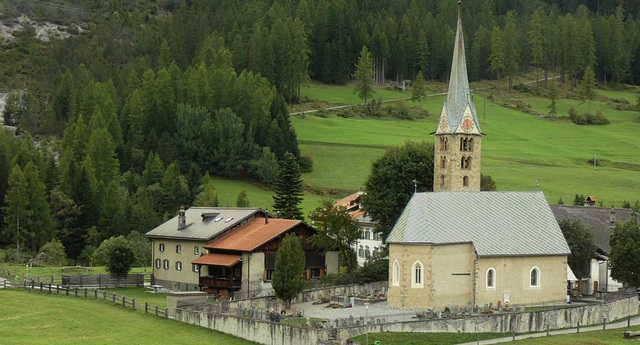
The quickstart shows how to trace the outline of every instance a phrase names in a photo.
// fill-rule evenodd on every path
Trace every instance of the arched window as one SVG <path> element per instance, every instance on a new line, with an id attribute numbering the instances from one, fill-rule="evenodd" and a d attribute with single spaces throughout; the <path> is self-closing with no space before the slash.
<path id="1" fill-rule="evenodd" d="M 412 280 L 411 287 L 414 288 L 424 288 L 423 265 L 418 261 L 413 264 L 412 269 Z"/>
<path id="2" fill-rule="evenodd" d="M 446 167 L 446 156 L 441 156 L 441 166 L 439 167 L 444 168 Z"/>
<path id="3" fill-rule="evenodd" d="M 470 169 L 471 167 L 471 165 L 472 157 L 468 157 L 466 160 L 465 168 Z"/>
<path id="4" fill-rule="evenodd" d="M 395 286 L 399 286 L 399 271 L 400 269 L 398 261 L 396 260 L 393 265 L 392 280 L 392 285 Z"/>
<path id="5" fill-rule="evenodd" d="M 465 149 L 465 145 L 464 141 L 465 142 L 464 138 L 460 138 L 460 151 L 466 150 Z"/>
<path id="6" fill-rule="evenodd" d="M 530 275 L 530 286 L 533 287 L 539 287 L 540 285 L 540 273 L 538 268 L 536 267 L 535 267 L 531 270 Z"/>
<path id="7" fill-rule="evenodd" d="M 155 267 L 157 268 L 161 268 L 161 261 L 160 259 L 156 259 L 155 262 Z"/>
<path id="8" fill-rule="evenodd" d="M 467 158 L 463 157 L 461 159 L 460 165 L 461 169 L 462 169 L 466 168 L 466 159 Z"/>
<path id="9" fill-rule="evenodd" d="M 441 186 L 443 186 L 444 188 L 445 182 L 445 176 L 443 175 L 441 175 Z"/>
<path id="10" fill-rule="evenodd" d="M 486 285 L 487 289 L 495 289 L 495 284 L 496 284 L 495 280 L 496 278 L 495 271 L 493 268 L 489 268 L 487 272 L 487 276 Z"/>
<path id="11" fill-rule="evenodd" d="M 463 179 L 463 186 L 469 186 L 469 180 L 468 176 L 464 176 Z"/>
<path id="12" fill-rule="evenodd" d="M 468 150 L 471 151 L 473 150 L 473 138 L 470 138 L 468 142 Z"/>

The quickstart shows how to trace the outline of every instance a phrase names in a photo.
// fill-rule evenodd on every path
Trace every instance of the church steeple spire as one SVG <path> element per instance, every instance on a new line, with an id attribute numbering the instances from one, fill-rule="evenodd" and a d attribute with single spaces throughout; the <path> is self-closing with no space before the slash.
<path id="1" fill-rule="evenodd" d="M 447 98 L 443 105 L 438 126 L 436 130 L 434 181 L 434 191 L 467 191 L 480 190 L 480 140 L 481 134 L 475 108 L 470 94 L 463 37 L 461 1 L 458 1 L 458 16 L 452 63 Z"/>

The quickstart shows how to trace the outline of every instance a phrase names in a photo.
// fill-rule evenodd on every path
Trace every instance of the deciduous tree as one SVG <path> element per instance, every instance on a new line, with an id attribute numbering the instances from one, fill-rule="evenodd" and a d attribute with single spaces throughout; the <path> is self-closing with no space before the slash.
<path id="1" fill-rule="evenodd" d="M 330 200 L 324 199 L 321 204 L 310 216 L 314 223 L 314 227 L 318 229 L 318 233 L 311 236 L 310 241 L 315 247 L 324 252 L 329 251 L 336 250 L 340 253 L 341 265 L 347 268 L 347 272 L 350 272 L 357 268 L 357 261 L 355 253 L 352 247 L 360 237 L 360 231 L 358 223 L 353 219 L 344 206 L 334 206 Z"/>
<path id="2" fill-rule="evenodd" d="M 363 197 L 363 205 L 373 221 L 378 223 L 378 230 L 385 240 L 393 226 L 416 189 L 420 191 L 433 191 L 433 144 L 425 142 L 418 143 L 412 142 L 406 142 L 403 146 L 390 148 L 377 160 L 372 163 L 371 171 L 365 184 L 365 193 Z"/>
<path id="3" fill-rule="evenodd" d="M 637 259 L 640 258 L 640 226 L 635 217 L 631 217 L 629 220 L 623 223 L 618 222 L 615 226 L 612 234 L 610 238 L 611 251 L 609 261 L 611 277 L 625 284 L 626 286 L 635 288 L 640 286 L 640 261 Z"/>
<path id="4" fill-rule="evenodd" d="M 559 225 L 572 253 L 568 256 L 568 263 L 577 278 L 585 278 L 589 276 L 590 270 L 591 259 L 595 257 L 596 252 L 596 248 L 593 237 L 593 232 L 589 229 L 584 227 L 582 223 L 577 219 L 567 219 L 559 222 Z"/>

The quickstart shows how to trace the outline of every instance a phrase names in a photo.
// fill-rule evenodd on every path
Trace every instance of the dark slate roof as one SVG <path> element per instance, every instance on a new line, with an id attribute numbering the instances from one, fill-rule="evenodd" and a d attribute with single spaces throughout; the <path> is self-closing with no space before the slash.
<path id="1" fill-rule="evenodd" d="M 178 229 L 178 216 L 174 217 L 145 234 L 145 236 L 155 238 L 165 238 L 184 239 L 204 241 L 210 241 L 215 237 L 223 234 L 232 229 L 258 216 L 264 218 L 265 212 L 258 208 L 209 207 L 191 207 L 185 211 L 186 219 L 186 227 L 183 229 Z"/>
<path id="2" fill-rule="evenodd" d="M 387 243 L 441 244 L 473 243 L 478 256 L 519 256 L 542 255 L 569 255 L 570 251 L 554 216 L 542 192 L 428 192 L 414 194 L 387 239 Z"/>
<path id="3" fill-rule="evenodd" d="M 471 99 L 468 78 L 465 54 L 463 33 L 461 15 L 461 11 L 459 7 L 456 35 L 454 46 L 454 50 L 450 75 L 447 99 L 444 103 L 448 124 L 452 133 L 456 131 L 461 123 L 465 110 L 469 105 L 478 132 L 481 132 L 474 104 Z"/>
<path id="4" fill-rule="evenodd" d="M 611 248 L 609 244 L 609 239 L 612 233 L 616 221 L 623 222 L 628 220 L 634 216 L 640 221 L 640 214 L 631 209 L 617 208 L 608 208 L 589 206 L 557 205 L 550 205 L 552 211 L 558 222 L 568 219 L 577 219 L 586 227 L 591 230 L 594 236 L 595 245 L 606 255 L 610 254 Z"/>

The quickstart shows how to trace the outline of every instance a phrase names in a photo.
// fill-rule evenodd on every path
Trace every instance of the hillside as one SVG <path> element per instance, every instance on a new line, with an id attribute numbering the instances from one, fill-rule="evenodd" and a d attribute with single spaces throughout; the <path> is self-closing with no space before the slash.
<path id="1" fill-rule="evenodd" d="M 551 119 L 503 107 L 476 94 L 475 103 L 482 129 L 488 135 L 483 138 L 482 172 L 492 176 L 500 190 L 543 190 L 550 203 L 556 203 L 561 197 L 565 203 L 571 203 L 576 194 L 593 195 L 606 206 L 621 207 L 624 201 L 633 202 L 640 197 L 640 175 L 640 145 L 637 141 L 637 132 L 640 128 L 640 115 L 635 112 L 614 110 L 604 102 L 592 102 L 592 110 L 601 109 L 612 123 L 608 126 L 577 126 L 566 118 L 569 107 L 574 106 L 585 113 L 587 105 L 577 100 L 558 100 L 559 118 Z M 405 141 L 434 140 L 429 134 L 434 131 L 444 96 L 434 96 L 422 103 L 433 115 L 424 120 L 416 120 L 344 118 L 335 116 L 320 117 L 309 114 L 292 118 L 303 154 L 307 153 L 314 157 L 314 171 L 302 177 L 316 191 L 339 191 L 343 194 L 362 188 L 369 172 L 371 161 L 380 156 L 386 147 L 401 144 Z M 519 100 L 530 105 L 534 112 L 547 113 L 549 101 L 543 98 L 524 97 Z M 601 91 L 609 97 L 620 98 L 632 98 L 629 91 Z M 302 93 L 321 95 L 325 86 L 314 84 Z M 598 167 L 594 170 L 592 159 L 597 154 Z M 344 87 L 341 94 L 352 94 L 350 87 Z M 335 86 L 331 86 L 328 98 L 336 93 Z M 396 98 L 408 95 L 399 93 L 388 95 Z"/>

